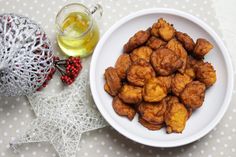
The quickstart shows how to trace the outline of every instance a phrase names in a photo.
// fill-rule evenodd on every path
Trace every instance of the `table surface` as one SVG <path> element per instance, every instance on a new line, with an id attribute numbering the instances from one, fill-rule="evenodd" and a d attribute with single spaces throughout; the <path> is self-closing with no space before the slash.
<path id="1" fill-rule="evenodd" d="M 191 144 L 176 148 L 170 148 L 166 149 L 162 148 L 155 148 L 142 145 L 134 142 L 124 137 L 110 127 L 100 129 L 84 134 L 81 141 L 81 147 L 79 151 L 79 156 L 102 156 L 100 157 L 117 156 L 136 157 L 143 156 L 154 156 L 158 157 L 163 156 L 186 156 L 190 157 L 195 156 L 211 157 L 215 156 L 217 157 L 221 156 L 232 157 L 236 155 L 236 124 L 234 121 L 236 118 L 236 108 L 235 104 L 236 100 L 234 89 L 234 95 L 232 99 L 231 104 L 227 112 L 221 121 L 211 132 L 201 139 Z M 29 144 L 23 145 L 20 149 L 20 154 L 15 154 L 9 148 L 8 142 L 24 132 L 25 127 L 31 122 L 34 117 L 34 114 L 26 97 L 12 97 L 10 98 L 0 97 L 0 156 L 15 157 L 13 156 L 28 157 L 52 157 L 58 156 L 52 146 L 48 142 L 43 143 Z M 236 23 L 236 8 L 235 10 L 236 0 L 216 0 L 212 1 L 208 0 L 204 1 L 191 0 L 175 1 L 166 0 L 165 2 L 158 0 L 152 2 L 155 2 L 155 6 L 171 7 L 183 10 L 188 9 L 188 12 L 194 12 L 193 8 L 199 7 L 198 9 L 203 10 L 201 17 L 205 14 L 210 18 L 215 15 L 218 21 L 221 32 L 216 32 L 222 35 L 227 47 L 231 55 L 235 69 L 236 57 L 235 49 L 236 33 L 235 27 Z M 41 23 L 46 32 L 52 36 L 56 32 L 52 27 L 54 22 L 54 18 L 59 8 L 68 3 L 73 1 L 64 0 L 59 2 L 57 1 L 50 1 L 49 3 L 45 0 L 16 0 L 8 1 L 0 0 L 0 13 L 9 12 L 14 12 L 28 16 Z M 107 18 L 110 22 L 104 20 L 103 23 L 102 32 L 104 32 L 118 19 L 126 15 L 129 9 L 136 10 L 151 7 L 150 1 L 140 0 L 135 1 L 129 0 L 127 2 L 121 1 L 105 0 L 98 1 L 103 4 L 105 13 L 118 13 L 116 18 L 109 16 Z M 209 11 L 203 9 L 209 7 Z M 212 23 L 213 28 L 217 26 Z M 205 8 L 201 9 L 204 4 Z M 53 44 L 56 45 L 55 41 Z M 122 10 L 117 9 L 122 8 Z"/>

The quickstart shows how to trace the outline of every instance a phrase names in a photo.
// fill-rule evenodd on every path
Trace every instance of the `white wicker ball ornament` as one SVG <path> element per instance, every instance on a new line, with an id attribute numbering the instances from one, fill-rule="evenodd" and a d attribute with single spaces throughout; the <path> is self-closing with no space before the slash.
<path id="1" fill-rule="evenodd" d="M 21 95 L 25 95 L 30 94 L 34 92 L 42 85 L 50 71 L 53 66 L 53 57 L 52 48 L 50 42 L 47 37 L 44 31 L 34 22 L 28 18 L 13 14 L 2 14 L 0 17 L 0 95 L 9 96 Z"/>

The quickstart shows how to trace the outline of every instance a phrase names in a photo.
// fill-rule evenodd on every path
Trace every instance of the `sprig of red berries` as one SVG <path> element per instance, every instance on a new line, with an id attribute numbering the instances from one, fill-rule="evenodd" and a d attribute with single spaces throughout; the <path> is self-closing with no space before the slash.
<path id="1" fill-rule="evenodd" d="M 58 60 L 58 58 L 55 59 L 57 59 L 54 63 L 55 67 L 58 69 L 61 74 L 61 78 L 62 82 L 68 85 L 72 84 L 73 83 L 80 72 L 82 68 L 82 66 L 81 62 L 80 57 L 69 57 L 68 59 L 64 60 Z"/>
<path id="2" fill-rule="evenodd" d="M 53 76 L 57 69 L 61 74 L 61 78 L 62 82 L 66 84 L 66 85 L 70 85 L 74 82 L 76 78 L 79 74 L 82 68 L 81 60 L 80 57 L 70 57 L 67 59 L 61 60 L 59 57 L 55 56 L 53 58 L 54 66 L 55 67 L 51 68 L 49 73 L 46 78 L 45 82 L 43 83 L 41 87 L 40 87 L 36 90 L 39 91 L 43 89 L 43 88 L 47 86 L 48 82 L 51 80 Z"/>

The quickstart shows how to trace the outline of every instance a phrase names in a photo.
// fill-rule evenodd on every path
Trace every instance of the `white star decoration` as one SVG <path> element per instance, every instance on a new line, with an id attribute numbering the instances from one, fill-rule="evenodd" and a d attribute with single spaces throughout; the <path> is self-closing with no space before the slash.
<path id="1" fill-rule="evenodd" d="M 107 125 L 107 124 L 100 114 L 95 106 L 93 101 L 88 100 L 92 100 L 88 82 L 88 70 L 82 70 L 81 74 L 75 83 L 56 96 L 39 96 L 39 94 L 35 94 L 28 97 L 32 103 L 32 107 L 35 113 L 37 118 L 31 123 L 29 128 L 26 131 L 24 135 L 11 142 L 11 146 L 14 148 L 20 144 L 26 143 L 37 142 L 49 141 L 54 147 L 58 153 L 60 157 L 75 157 L 78 149 L 80 140 L 82 133 L 103 127 Z M 76 90 L 71 90 L 74 88 Z"/>

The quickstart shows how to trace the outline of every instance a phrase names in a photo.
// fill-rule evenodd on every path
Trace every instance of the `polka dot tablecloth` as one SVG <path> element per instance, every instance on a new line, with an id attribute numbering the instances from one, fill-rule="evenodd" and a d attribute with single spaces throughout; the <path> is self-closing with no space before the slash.
<path id="1" fill-rule="evenodd" d="M 182 147 L 163 149 L 165 148 L 154 148 L 136 143 L 126 138 L 110 127 L 108 127 L 84 134 L 81 140 L 81 147 L 78 155 L 81 157 L 87 156 L 106 157 L 140 157 L 144 156 L 163 157 L 196 157 L 200 156 L 205 157 L 234 157 L 236 153 L 236 106 L 233 104 L 236 103 L 235 90 L 230 107 L 222 120 L 211 132 L 201 139 L 191 144 Z M 236 24 L 235 16 L 236 12 L 234 8 L 236 4 L 234 0 L 227 0 L 229 1 L 219 0 L 215 1 L 205 0 L 200 1 L 196 0 L 123 0 L 118 1 L 112 0 L 100 0 L 99 3 L 103 6 L 104 14 L 100 24 L 101 33 L 104 33 L 114 23 L 121 18 L 132 12 L 143 9 L 157 7 L 176 8 L 190 13 L 202 19 L 215 29 L 218 34 L 222 36 L 231 54 L 234 63 L 236 60 L 235 46 L 236 36 L 236 32 L 234 28 Z M 44 143 L 26 144 L 20 147 L 20 152 L 16 155 L 9 147 L 9 141 L 14 139 L 17 136 L 23 133 L 26 127 L 35 117 L 35 116 L 26 97 L 14 97 L 8 98 L 4 97 L 0 97 L 0 157 L 13 157 L 17 156 L 24 157 L 54 157 L 59 156 L 49 143 Z M 79 1 L 73 0 L 63 0 L 59 1 L 53 0 L 14 0 L 8 1 L 4 0 L 0 0 L 0 13 L 12 12 L 28 16 L 39 23 L 47 33 L 53 43 L 55 52 L 59 51 L 56 43 L 55 36 L 56 29 L 54 25 L 55 17 L 59 9 L 66 4 Z M 55 94 L 57 90 L 54 88 L 48 88 L 49 91 Z"/>

